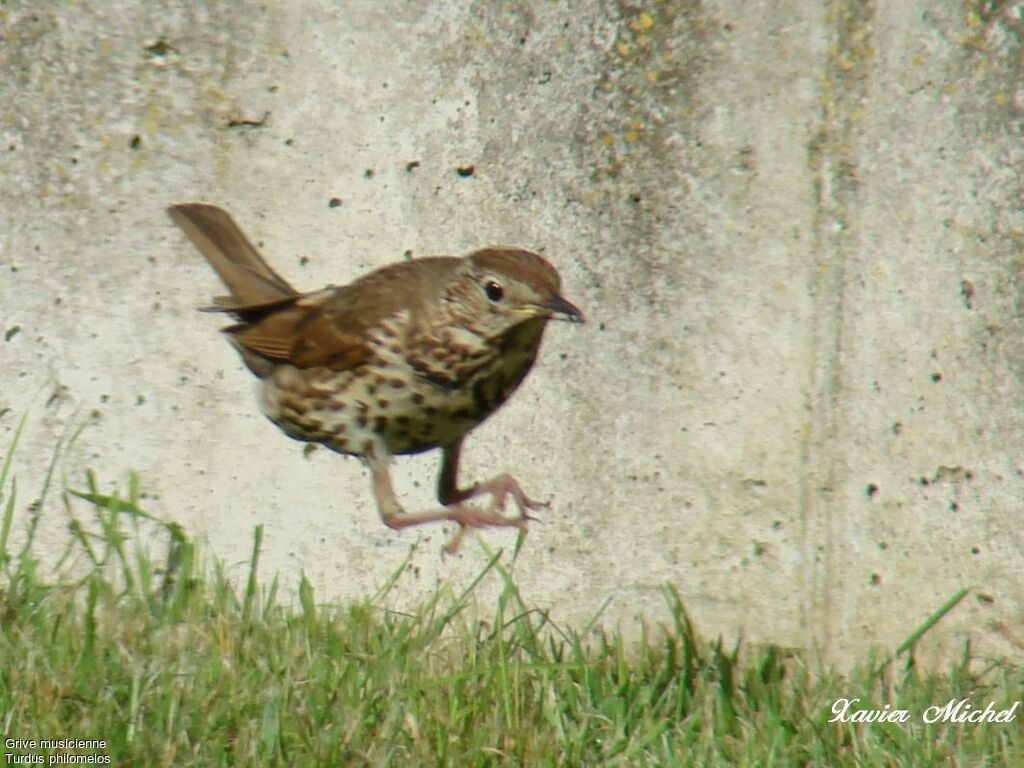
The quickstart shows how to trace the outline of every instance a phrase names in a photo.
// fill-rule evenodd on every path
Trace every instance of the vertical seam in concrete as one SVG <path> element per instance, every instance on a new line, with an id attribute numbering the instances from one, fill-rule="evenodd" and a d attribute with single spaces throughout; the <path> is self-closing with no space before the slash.
<path id="1" fill-rule="evenodd" d="M 858 188 L 857 129 L 861 121 L 873 51 L 870 44 L 875 8 L 874 1 L 832 0 L 825 11 L 829 38 L 824 71 L 819 80 L 820 123 L 808 147 L 808 160 L 814 181 L 815 206 L 813 252 L 816 258 L 810 266 L 809 288 L 812 302 L 812 325 L 804 426 L 801 436 L 801 472 L 798 502 L 803 560 L 800 610 L 806 645 L 818 651 L 824 660 L 831 654 L 837 612 L 841 605 L 835 573 L 835 516 L 842 513 L 837 492 L 842 481 L 842 398 L 847 310 L 848 262 L 858 246 L 855 216 Z"/>

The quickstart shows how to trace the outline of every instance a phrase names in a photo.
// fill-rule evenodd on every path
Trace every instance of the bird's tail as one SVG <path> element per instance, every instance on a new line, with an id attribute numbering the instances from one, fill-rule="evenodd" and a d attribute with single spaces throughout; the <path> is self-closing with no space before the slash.
<path id="1" fill-rule="evenodd" d="M 214 305 L 205 309 L 210 311 L 237 312 L 265 307 L 293 299 L 301 294 L 271 268 L 226 211 L 216 206 L 200 203 L 189 203 L 171 206 L 168 211 L 173 221 L 178 224 L 218 273 L 232 295 L 213 298 Z"/>

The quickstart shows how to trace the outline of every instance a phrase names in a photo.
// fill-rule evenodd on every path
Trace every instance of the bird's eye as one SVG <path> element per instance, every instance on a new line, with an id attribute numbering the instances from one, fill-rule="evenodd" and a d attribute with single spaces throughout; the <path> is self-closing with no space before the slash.
<path id="1" fill-rule="evenodd" d="M 504 297 L 504 289 L 501 284 L 494 280 L 489 280 L 484 287 L 485 293 L 488 299 L 492 302 L 498 302 Z"/>

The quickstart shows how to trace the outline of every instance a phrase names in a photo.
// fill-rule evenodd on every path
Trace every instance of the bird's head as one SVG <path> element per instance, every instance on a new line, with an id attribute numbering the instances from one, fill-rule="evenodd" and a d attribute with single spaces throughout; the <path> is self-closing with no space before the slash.
<path id="1" fill-rule="evenodd" d="M 571 322 L 583 322 L 584 318 L 580 310 L 560 295 L 560 278 L 555 268 L 542 257 L 529 251 L 513 248 L 493 247 L 474 252 L 463 260 L 456 272 L 455 279 L 450 287 L 447 298 L 458 305 L 457 313 L 469 328 L 480 335 L 491 338 L 498 337 L 524 322 L 534 320 L 563 320 Z"/>

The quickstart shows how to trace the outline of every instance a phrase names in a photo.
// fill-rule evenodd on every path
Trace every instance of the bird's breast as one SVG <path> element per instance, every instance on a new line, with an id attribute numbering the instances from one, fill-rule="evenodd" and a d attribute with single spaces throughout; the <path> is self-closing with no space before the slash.
<path id="1" fill-rule="evenodd" d="M 494 412 L 520 384 L 535 360 L 543 325 L 524 329 L 499 344 L 479 343 L 465 335 L 449 334 L 433 339 L 421 337 L 401 343 L 399 337 L 385 334 L 372 342 L 373 354 L 367 363 L 348 371 L 282 366 L 262 382 L 261 401 L 265 414 L 287 434 L 297 439 L 323 443 L 336 451 L 358 455 L 415 453 L 454 443 Z"/>

